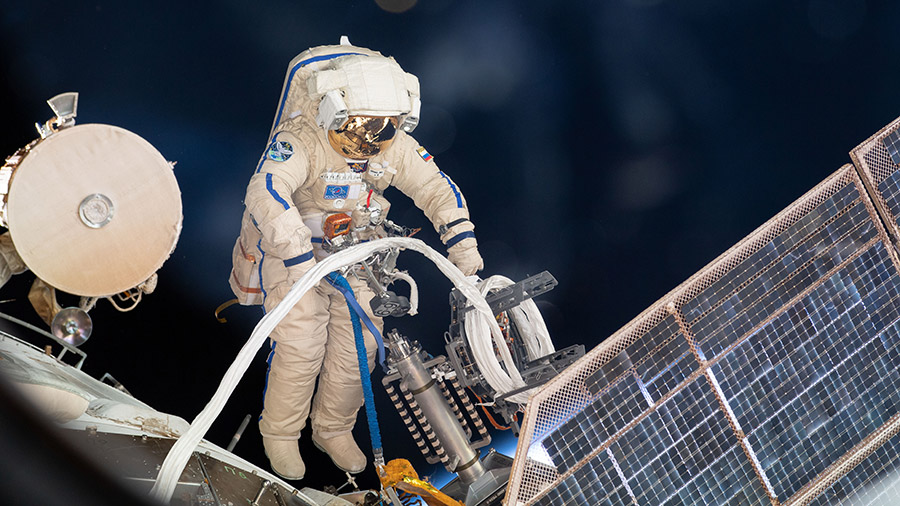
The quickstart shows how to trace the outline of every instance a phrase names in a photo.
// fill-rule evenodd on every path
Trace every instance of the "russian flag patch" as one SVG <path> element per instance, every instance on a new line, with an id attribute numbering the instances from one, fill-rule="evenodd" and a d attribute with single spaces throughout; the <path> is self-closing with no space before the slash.
<path id="1" fill-rule="evenodd" d="M 416 151 L 423 160 L 427 162 L 432 160 L 433 156 L 429 153 L 427 151 L 424 147 L 419 147 Z"/>

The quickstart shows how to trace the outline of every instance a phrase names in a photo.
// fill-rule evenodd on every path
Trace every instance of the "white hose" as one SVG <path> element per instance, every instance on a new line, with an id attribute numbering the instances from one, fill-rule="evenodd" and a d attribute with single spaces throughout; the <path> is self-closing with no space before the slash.
<path id="1" fill-rule="evenodd" d="M 526 386 L 509 353 L 508 348 L 501 335 L 499 341 L 493 330 L 497 323 L 493 313 L 480 312 L 465 319 L 466 334 L 476 362 L 485 379 L 498 395 Z M 535 359 L 554 351 L 546 326 L 533 300 L 530 299 L 509 311 L 522 335 L 529 359 Z M 508 278 L 501 276 L 493 276 L 479 283 L 480 296 L 484 297 L 491 290 L 514 284 Z M 527 402 L 531 393 L 531 389 L 506 397 L 509 401 L 523 404 Z M 495 350 L 499 350 L 503 358 L 504 369 L 496 359 Z M 485 337 L 489 334 L 494 336 L 494 343 Z"/>
<path id="2" fill-rule="evenodd" d="M 207 405 L 193 421 L 190 428 L 176 441 L 163 463 L 150 495 L 166 503 L 171 499 L 179 477 L 196 447 L 222 409 L 259 349 L 273 330 L 305 293 L 330 272 L 360 262 L 378 251 L 396 247 L 417 251 L 432 261 L 444 275 L 450 279 L 488 323 L 489 330 L 511 374 L 505 376 L 507 381 L 522 383 L 521 378 L 514 366 L 498 325 L 488 305 L 475 287 L 450 261 L 418 239 L 404 238 L 383 238 L 359 244 L 333 254 L 319 262 L 297 281 L 281 302 L 261 319 L 223 377 L 217 390 Z M 492 348 L 485 353 L 483 349 L 476 353 L 476 361 L 480 367 L 501 369 Z M 500 393 L 508 391 L 495 387 L 493 380 L 484 374 L 490 385 Z M 482 366 L 482 361 L 491 362 L 489 366 Z"/>
<path id="3" fill-rule="evenodd" d="M 397 271 L 392 274 L 392 278 L 405 281 L 410 286 L 410 295 L 409 299 L 410 303 L 410 309 L 408 313 L 409 316 L 414 316 L 417 314 L 418 302 L 418 290 L 417 285 L 413 278 L 405 272 L 401 271 Z"/>
<path id="4" fill-rule="evenodd" d="M 542 316 L 533 299 L 528 299 L 508 311 L 510 317 L 515 323 L 517 328 L 521 334 L 529 359 L 533 360 L 554 352 L 555 348 L 552 342 L 547 328 Z M 500 275 L 495 275 L 486 279 L 479 286 L 480 293 L 485 296 L 493 289 L 506 287 L 515 284 L 511 279 Z"/>

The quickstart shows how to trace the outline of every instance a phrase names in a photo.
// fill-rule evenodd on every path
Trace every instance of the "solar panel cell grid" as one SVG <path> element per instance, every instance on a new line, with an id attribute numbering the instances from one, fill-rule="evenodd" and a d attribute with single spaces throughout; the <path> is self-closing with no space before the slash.
<path id="1" fill-rule="evenodd" d="M 890 506 L 897 503 L 897 499 L 900 495 L 900 435 L 896 435 L 822 493 L 819 497 L 811 502 L 809 506 L 833 506 L 844 505 L 873 506 Z"/>
<path id="2" fill-rule="evenodd" d="M 631 496 L 619 476 L 612 461 L 606 453 L 600 453 L 588 462 L 559 486 L 540 499 L 535 504 L 543 506 L 572 506 L 584 504 L 618 506 L 632 503 Z"/>
<path id="3" fill-rule="evenodd" d="M 646 401 L 635 378 L 630 375 L 614 384 L 593 403 L 552 432 L 545 438 L 543 443 L 550 458 L 561 472 L 565 472 L 598 447 L 611 436 L 622 429 L 648 408 Z"/>
<path id="4" fill-rule="evenodd" d="M 859 230 L 863 226 L 850 230 L 846 237 L 850 239 L 838 244 L 831 248 L 826 248 L 827 243 L 823 241 L 809 244 L 802 251 L 794 250 L 795 261 L 803 266 L 795 271 L 774 270 L 759 277 L 704 318 L 693 327 L 698 343 L 706 356 L 712 357 L 718 354 L 737 337 L 743 335 L 760 324 L 791 300 L 819 280 L 821 276 L 838 265 L 846 256 L 848 250 L 857 250 L 854 246 L 865 243 L 874 238 L 874 233 L 867 229 Z M 854 232 L 862 232 L 857 236 L 850 235 Z"/>
<path id="5" fill-rule="evenodd" d="M 702 353 L 709 358 L 714 357 L 741 336 L 758 326 L 792 299 L 814 284 L 824 275 L 876 236 L 862 203 L 856 205 L 818 233 L 810 235 L 808 240 L 784 255 L 790 257 L 790 262 L 777 262 L 738 292 L 730 297 L 691 326 Z M 792 265 L 800 268 L 795 270 L 787 269 Z"/>
<path id="6" fill-rule="evenodd" d="M 585 380 L 586 386 L 590 393 L 596 395 L 606 388 L 609 384 L 614 382 L 620 377 L 626 374 L 633 366 L 628 352 L 624 350 L 605 364 L 593 374 Z"/>
<path id="7" fill-rule="evenodd" d="M 654 402 L 658 402 L 664 396 L 673 390 L 700 367 L 695 356 L 689 353 L 685 353 L 679 357 L 676 357 L 668 368 L 663 371 L 648 384 L 646 388 L 650 397 Z"/>
<path id="8" fill-rule="evenodd" d="M 894 163 L 900 165 L 900 132 L 894 131 L 885 136 L 882 141 L 890 156 Z"/>
<path id="9" fill-rule="evenodd" d="M 748 255 L 746 259 L 725 273 L 706 288 L 697 297 L 683 303 L 682 311 L 688 323 L 693 324 L 694 320 L 721 302 L 724 296 L 732 294 L 742 285 L 751 280 L 808 236 L 815 228 L 812 223 L 824 223 L 835 217 L 841 209 L 842 210 L 859 198 L 859 193 L 853 185 L 847 185 L 813 209 L 813 210 L 790 226 L 757 251 Z"/>
<path id="10" fill-rule="evenodd" d="M 872 198 L 878 204 L 888 231 L 896 239 L 900 240 L 900 176 L 900 150 L 900 129 L 900 117 L 874 135 L 862 143 L 851 151 L 851 157 L 861 173 L 873 189 Z"/>
<path id="11" fill-rule="evenodd" d="M 900 224 L 900 170 L 893 173 L 878 185 L 878 189 L 886 204 L 893 216 L 895 224 Z"/>

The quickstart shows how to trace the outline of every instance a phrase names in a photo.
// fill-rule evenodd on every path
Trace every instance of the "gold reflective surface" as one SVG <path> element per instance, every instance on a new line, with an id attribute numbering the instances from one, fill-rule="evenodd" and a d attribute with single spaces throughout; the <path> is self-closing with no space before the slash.
<path id="1" fill-rule="evenodd" d="M 329 142 L 334 149 L 345 157 L 358 160 L 371 158 L 389 147 L 397 133 L 397 119 L 393 117 L 359 116 L 351 116 L 343 126 L 336 130 L 329 130 L 327 134 Z"/>

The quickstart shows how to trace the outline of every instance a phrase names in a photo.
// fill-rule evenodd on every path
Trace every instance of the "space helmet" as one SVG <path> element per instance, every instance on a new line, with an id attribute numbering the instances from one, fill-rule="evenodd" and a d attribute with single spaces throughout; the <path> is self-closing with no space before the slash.
<path id="1" fill-rule="evenodd" d="M 418 79 L 401 68 L 394 59 L 372 50 L 351 45 L 344 36 L 340 45 L 313 47 L 294 58 L 289 66 L 279 108 L 272 131 L 282 122 L 303 113 L 324 130 L 332 148 L 347 158 L 360 160 L 370 158 L 388 148 L 399 130 L 409 133 L 413 131 L 419 120 L 420 103 Z"/>

